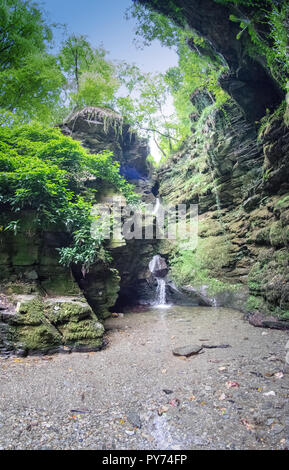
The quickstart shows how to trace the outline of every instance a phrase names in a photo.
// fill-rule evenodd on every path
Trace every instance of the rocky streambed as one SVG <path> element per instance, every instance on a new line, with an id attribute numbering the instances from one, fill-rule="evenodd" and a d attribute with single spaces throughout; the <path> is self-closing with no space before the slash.
<path id="1" fill-rule="evenodd" d="M 243 319 L 243 315 L 235 310 L 193 307 L 172 307 L 130 313 L 106 320 L 107 334 L 107 347 L 100 352 L 63 354 L 53 356 L 0 359 L 0 449 L 218 449 L 285 449 L 289 447 L 289 376 L 286 370 L 286 345 L 289 338 L 288 332 L 255 328 Z M 173 351 L 180 347 L 194 345 L 196 353 L 189 357 L 173 355 Z"/>

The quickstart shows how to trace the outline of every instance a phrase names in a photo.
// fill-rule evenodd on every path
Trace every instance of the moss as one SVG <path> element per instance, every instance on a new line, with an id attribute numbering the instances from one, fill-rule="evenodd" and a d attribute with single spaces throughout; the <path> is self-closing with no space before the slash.
<path id="1" fill-rule="evenodd" d="M 95 306 L 94 311 L 96 311 L 98 317 L 103 319 L 107 318 L 111 315 L 110 308 L 114 306 L 117 300 L 120 287 L 120 277 L 118 271 L 115 269 L 110 269 L 110 270 L 106 279 L 105 286 L 103 283 L 101 291 L 104 293 L 100 297 L 100 302 Z"/>
<path id="2" fill-rule="evenodd" d="M 46 307 L 46 316 L 52 324 L 57 325 L 69 322 L 78 322 L 84 319 L 94 316 L 92 311 L 88 304 L 79 302 L 59 302 L 57 303 L 53 303 Z"/>
<path id="3" fill-rule="evenodd" d="M 223 228 L 219 221 L 215 219 L 209 218 L 206 219 L 202 220 L 199 221 L 199 236 L 202 238 L 206 237 L 222 235 L 223 231 Z"/>
<path id="4" fill-rule="evenodd" d="M 80 322 L 70 322 L 61 329 L 63 336 L 64 343 L 70 345 L 70 344 L 77 345 L 86 345 L 90 344 L 96 347 L 101 346 L 102 342 L 102 337 L 104 333 L 104 329 L 103 325 L 99 322 L 94 320 L 85 320 Z"/>
<path id="5" fill-rule="evenodd" d="M 200 285 L 204 284 L 211 285 L 212 289 L 216 290 L 217 284 L 223 281 L 223 268 L 230 264 L 231 256 L 231 245 L 225 236 L 213 236 L 205 238 L 199 238 L 197 246 L 190 249 L 189 246 L 184 249 L 182 245 L 175 247 L 175 250 L 171 257 L 171 278 L 179 285 Z M 225 286 L 219 286 L 221 291 Z"/>
<path id="6" fill-rule="evenodd" d="M 261 244 L 270 245 L 270 229 L 271 228 L 267 227 L 260 230 L 256 233 L 256 237 L 255 239 L 257 244 Z"/>
<path id="7" fill-rule="evenodd" d="M 235 293 L 243 288 L 243 285 L 239 284 L 230 284 L 232 283 L 222 281 L 218 279 L 212 278 L 207 278 L 206 283 L 207 287 L 208 286 L 207 290 L 207 294 L 210 296 L 215 296 L 219 294 L 226 294 L 231 293 L 231 294 Z"/>
<path id="8" fill-rule="evenodd" d="M 255 296 L 251 295 L 248 299 L 246 306 L 246 309 L 250 312 L 259 311 L 264 303 L 263 299 L 260 297 Z"/>
<path id="9" fill-rule="evenodd" d="M 44 313 L 44 307 L 43 302 L 39 299 L 33 299 L 33 300 L 21 302 L 18 310 L 18 314 L 13 321 L 13 325 L 18 325 L 37 326 L 43 324 L 41 323 L 46 323 L 46 319 Z"/>
<path id="10" fill-rule="evenodd" d="M 262 288 L 262 283 L 264 280 L 264 275 L 263 268 L 260 262 L 256 262 L 252 267 L 249 273 L 248 278 L 248 286 L 252 292 L 261 292 Z"/>
<path id="11" fill-rule="evenodd" d="M 50 325 L 46 324 L 40 324 L 42 325 L 32 327 L 28 326 L 22 327 L 17 329 L 17 338 L 18 346 L 22 347 L 28 351 L 42 351 L 40 352 L 48 351 L 61 344 L 62 344 L 61 337 L 57 330 Z"/>
<path id="12" fill-rule="evenodd" d="M 289 240 L 289 233 L 287 227 L 283 228 L 281 221 L 277 221 L 272 224 L 270 228 L 270 232 L 269 236 L 270 240 L 270 244 L 274 247 L 278 248 L 288 244 Z"/>
<path id="13" fill-rule="evenodd" d="M 286 248 L 274 251 L 273 249 L 266 250 L 262 250 L 259 255 L 258 260 L 252 267 L 249 273 L 248 280 L 248 285 L 253 296 L 257 296 L 263 300 L 262 309 L 263 312 L 278 315 L 289 309 L 289 254 Z"/>

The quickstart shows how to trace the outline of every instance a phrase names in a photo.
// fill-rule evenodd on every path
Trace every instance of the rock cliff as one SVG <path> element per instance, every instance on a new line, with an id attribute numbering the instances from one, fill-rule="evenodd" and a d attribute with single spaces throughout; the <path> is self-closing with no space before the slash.
<path id="1" fill-rule="evenodd" d="M 229 67 L 229 73 L 222 78 L 221 85 L 238 104 L 250 122 L 258 121 L 266 113 L 266 109 L 273 111 L 284 98 L 284 94 L 271 76 L 264 62 L 263 58 L 257 55 L 253 57 L 248 48 L 248 37 L 246 32 L 238 37 L 240 30 L 239 24 L 230 20 L 230 15 L 240 18 L 250 18 L 250 15 L 254 15 L 254 7 L 225 5 L 212 0 L 160 0 L 138 0 L 138 3 L 147 5 L 170 17 L 181 26 L 187 26 L 195 31 L 207 41 L 208 47 L 202 51 L 205 55 L 210 51 L 219 54 Z M 269 34 L 266 28 L 261 34 Z"/>
<path id="2" fill-rule="evenodd" d="M 15 351 L 20 354 L 78 350 L 96 350 L 102 346 L 104 329 L 101 320 L 111 314 L 110 310 L 116 303 L 119 293 L 125 300 L 128 293 L 138 289 L 138 284 L 145 281 L 149 261 L 154 253 L 153 245 L 132 242 L 128 245 L 121 243 L 117 246 L 111 246 L 113 261 L 111 266 L 100 263 L 93 265 L 88 273 L 83 273 L 80 265 L 74 265 L 71 270 L 60 266 L 58 249 L 69 245 L 69 235 L 60 227 L 52 224 L 44 230 L 39 228 L 35 222 L 35 213 L 23 210 L 17 217 L 21 222 L 19 230 L 14 232 L 1 230 L 0 279 L 0 353 L 8 353 Z M 119 162 L 121 172 L 136 188 L 144 200 L 154 202 L 155 198 L 151 191 L 154 182 L 150 177 L 150 169 L 147 163 L 148 148 L 146 140 L 141 139 L 124 124 L 120 116 L 109 110 L 97 108 L 86 108 L 70 118 L 61 128 L 62 132 L 80 141 L 92 153 L 97 153 L 107 150 L 113 152 L 113 158 Z M 115 196 L 113 189 L 106 186 L 101 186 L 98 180 L 87 180 L 86 186 L 98 189 L 96 202 Z M 6 226 L 10 221 L 15 219 L 15 214 L 4 212 L 1 216 L 0 227 Z"/>
<path id="3" fill-rule="evenodd" d="M 159 172 L 160 194 L 164 201 L 175 204 L 188 203 L 199 205 L 199 245 L 196 251 L 196 257 L 206 258 L 210 276 L 223 281 L 240 288 L 246 294 L 241 297 L 238 307 L 247 312 L 260 311 L 267 314 L 272 313 L 288 318 L 289 266 L 288 248 L 289 242 L 288 211 L 289 207 L 288 164 L 288 151 L 289 131 L 281 118 L 273 118 L 263 129 L 259 136 L 254 126 L 246 121 L 237 106 L 232 104 L 224 111 L 218 111 L 209 116 L 202 129 L 202 135 L 195 133 L 183 149 L 171 158 Z M 217 297 L 220 305 L 229 305 L 232 300 L 225 292 Z"/>
<path id="4" fill-rule="evenodd" d="M 250 38 L 246 28 L 240 36 L 239 21 L 232 21 L 232 17 L 252 19 L 258 6 L 246 6 L 245 2 L 240 2 L 236 5 L 210 0 L 174 0 L 170 1 L 138 0 L 138 3 L 148 6 L 171 18 L 180 26 L 195 30 L 206 42 L 197 52 L 219 58 L 229 69 L 229 73 L 220 79 L 220 86 L 228 92 L 233 100 L 224 110 L 210 113 L 199 127 L 193 125 L 192 136 L 178 153 L 172 156 L 158 174 L 161 197 L 167 202 L 199 204 L 199 244 L 186 268 L 193 280 L 195 271 L 204 271 L 206 280 L 212 278 L 227 282 L 237 288 L 238 307 L 247 312 L 273 313 L 285 319 L 289 318 L 288 290 L 289 272 L 288 243 L 289 174 L 288 153 L 289 130 L 284 121 L 284 112 L 275 112 L 270 119 L 264 117 L 275 110 L 286 96 L 270 73 L 264 57 L 255 49 L 253 55 L 249 45 Z M 254 25 L 258 32 L 270 38 L 270 25 L 263 21 Z M 193 103 L 200 113 L 200 103 L 206 103 L 206 96 L 200 97 L 196 91 L 192 97 Z M 232 305 L 232 296 L 225 292 L 218 298 L 219 304 Z M 173 257 L 175 248 L 171 247 Z M 165 245 L 164 252 L 169 251 Z M 262 117 L 262 127 L 259 122 Z"/>

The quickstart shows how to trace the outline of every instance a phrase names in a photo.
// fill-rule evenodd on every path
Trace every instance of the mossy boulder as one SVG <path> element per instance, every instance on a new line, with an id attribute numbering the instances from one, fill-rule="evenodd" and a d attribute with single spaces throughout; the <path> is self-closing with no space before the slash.
<path id="1" fill-rule="evenodd" d="M 101 348 L 103 341 L 104 328 L 102 324 L 96 320 L 85 320 L 78 322 L 70 322 L 65 325 L 61 330 L 63 336 L 63 340 L 65 344 L 74 348 L 79 348 L 84 347 L 94 349 Z"/>
<path id="2" fill-rule="evenodd" d="M 46 316 L 52 324 L 59 325 L 70 322 L 79 322 L 85 319 L 89 318 L 96 317 L 93 312 L 89 305 L 85 302 L 77 301 L 54 301 L 45 301 Z"/>
<path id="3" fill-rule="evenodd" d="M 16 297 L 18 301 L 17 305 L 16 310 L 18 314 L 11 321 L 12 324 L 16 326 L 24 325 L 27 326 L 38 326 L 42 324 L 47 322 L 46 318 L 44 314 L 44 306 L 42 300 L 37 298 L 27 299 L 22 299 L 20 295 L 20 299 Z"/>
<path id="4" fill-rule="evenodd" d="M 44 323 L 37 326 L 32 327 L 32 325 L 26 326 L 21 327 L 17 329 L 15 335 L 17 342 L 17 348 L 22 349 L 26 352 L 36 352 L 43 353 L 55 350 L 57 347 L 62 345 L 62 340 L 61 336 L 57 330 L 53 326 L 48 323 Z"/>
<path id="5" fill-rule="evenodd" d="M 103 341 L 104 327 L 98 320 L 94 313 L 83 297 L 43 298 L 31 295 L 27 296 L 22 295 L 13 297 L 16 308 L 14 313 L 8 316 L 5 328 L 8 329 L 14 345 L 14 349 L 20 351 L 24 354 L 32 354 L 62 351 L 65 346 L 69 350 L 96 350 L 100 348 Z M 5 347 L 0 342 L 0 351 Z M 7 340 L 7 333 L 5 336 Z"/>

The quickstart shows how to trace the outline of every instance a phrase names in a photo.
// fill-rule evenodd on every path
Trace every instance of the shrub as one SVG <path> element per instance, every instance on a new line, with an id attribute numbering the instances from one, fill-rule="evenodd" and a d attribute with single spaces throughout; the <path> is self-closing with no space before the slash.
<path id="1" fill-rule="evenodd" d="M 123 193 L 130 202 L 135 201 L 137 197 L 134 193 L 133 189 L 119 173 L 119 166 L 117 162 L 113 161 L 111 153 L 107 151 L 96 155 L 89 154 L 80 144 L 69 137 L 63 136 L 59 129 L 46 127 L 39 124 L 16 127 L 0 127 L 0 205 L 3 210 L 16 212 L 27 209 L 34 212 L 36 221 L 39 227 L 43 228 L 49 224 L 58 224 L 71 234 L 72 244 L 69 248 L 62 248 L 60 261 L 67 266 L 73 262 L 82 262 L 87 268 L 101 253 L 102 237 L 100 232 L 98 240 L 92 239 L 90 235 L 90 227 L 92 219 L 91 211 L 92 205 L 95 200 L 95 194 L 101 187 L 102 182 L 108 182 L 118 191 Z M 94 178 L 99 187 L 88 190 L 85 185 L 86 181 Z M 103 259 L 109 259 L 101 254 Z M 14 227 L 10 224 L 8 228 Z"/>

